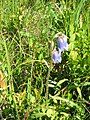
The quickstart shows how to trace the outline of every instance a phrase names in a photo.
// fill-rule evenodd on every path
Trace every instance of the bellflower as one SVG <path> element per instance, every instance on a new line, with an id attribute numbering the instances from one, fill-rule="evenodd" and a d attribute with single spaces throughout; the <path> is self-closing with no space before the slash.
<path id="1" fill-rule="evenodd" d="M 67 51 L 68 49 L 67 36 L 63 34 L 59 36 L 58 34 L 57 40 L 57 44 L 59 49 L 61 49 L 61 52 L 65 50 Z"/>
<path id="2" fill-rule="evenodd" d="M 61 50 L 60 49 L 58 50 L 54 49 L 52 55 L 52 59 L 54 63 L 61 63 L 62 60 L 61 55 Z"/>

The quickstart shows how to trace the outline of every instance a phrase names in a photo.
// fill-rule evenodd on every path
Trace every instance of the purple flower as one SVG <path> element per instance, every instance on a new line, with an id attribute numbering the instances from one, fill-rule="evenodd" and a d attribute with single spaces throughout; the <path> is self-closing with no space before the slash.
<path id="1" fill-rule="evenodd" d="M 61 55 L 61 50 L 59 48 L 58 52 L 56 49 L 54 49 L 52 55 L 52 59 L 54 63 L 61 63 L 62 60 Z"/>
<path id="2" fill-rule="evenodd" d="M 61 49 L 61 52 L 65 50 L 67 51 L 68 49 L 67 36 L 63 34 L 62 35 L 57 37 L 57 44 L 59 49 Z"/>

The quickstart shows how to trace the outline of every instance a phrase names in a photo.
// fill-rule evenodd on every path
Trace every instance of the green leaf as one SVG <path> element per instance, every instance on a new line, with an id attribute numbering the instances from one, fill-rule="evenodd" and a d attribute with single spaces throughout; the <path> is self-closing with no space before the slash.
<path id="1" fill-rule="evenodd" d="M 69 40 L 70 42 L 74 42 L 75 40 L 76 34 L 72 34 L 72 35 Z"/>
<path id="2" fill-rule="evenodd" d="M 64 112 L 60 112 L 60 114 L 62 114 L 66 117 L 68 117 L 70 115 Z"/>
<path id="3" fill-rule="evenodd" d="M 74 102 L 64 98 L 57 96 L 48 95 L 53 99 L 58 100 L 60 100 L 64 102 L 69 103 L 70 106 L 74 107 L 74 106 L 78 108 L 79 108 L 78 104 L 74 103 Z"/>
<path id="4" fill-rule="evenodd" d="M 53 109 L 48 109 L 46 114 L 47 114 L 48 117 L 51 117 L 54 113 Z"/>
<path id="5" fill-rule="evenodd" d="M 78 86 L 77 88 L 77 92 L 78 92 L 80 98 L 82 98 L 81 90 Z"/>
<path id="6" fill-rule="evenodd" d="M 31 118 L 33 119 L 34 118 L 38 118 L 43 116 L 47 114 L 45 113 L 40 113 L 42 112 L 38 113 L 32 114 Z"/>
<path id="7" fill-rule="evenodd" d="M 33 39 L 30 38 L 29 41 L 29 46 L 32 47 L 33 45 Z"/>
<path id="8" fill-rule="evenodd" d="M 42 60 L 43 58 L 43 53 L 40 53 L 38 57 L 39 60 Z"/>
<path id="9" fill-rule="evenodd" d="M 78 55 L 77 51 L 71 51 L 69 56 L 72 60 L 76 61 L 78 59 Z"/>
<path id="10" fill-rule="evenodd" d="M 64 80 L 60 80 L 57 84 L 57 86 L 59 86 L 66 81 L 68 81 L 68 79 L 62 79 Z"/>
<path id="11" fill-rule="evenodd" d="M 36 101 L 34 96 L 30 95 L 30 101 L 31 103 L 35 103 L 35 101 Z"/>
<path id="12" fill-rule="evenodd" d="M 90 82 L 86 82 L 82 84 L 84 85 L 82 86 L 88 86 L 89 85 L 90 87 Z"/>

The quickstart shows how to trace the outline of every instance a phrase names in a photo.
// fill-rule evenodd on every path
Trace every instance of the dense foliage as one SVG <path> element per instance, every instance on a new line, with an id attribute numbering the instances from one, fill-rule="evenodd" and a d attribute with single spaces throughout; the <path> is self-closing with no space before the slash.
<path id="1" fill-rule="evenodd" d="M 0 63 L 0 95 L 1 93 L 0 102 L 0 117 L 2 117 L 6 120 L 90 120 L 90 1 L 88 0 L 1 0 L 0 9 L 1 14 L 0 17 Z M 63 34 L 67 35 L 68 39 L 69 46 L 69 50 L 62 53 L 62 62 L 58 64 L 54 64 L 51 57 L 52 57 L 53 43 L 56 47 L 56 41 L 55 36 L 58 32 L 62 32 Z"/>

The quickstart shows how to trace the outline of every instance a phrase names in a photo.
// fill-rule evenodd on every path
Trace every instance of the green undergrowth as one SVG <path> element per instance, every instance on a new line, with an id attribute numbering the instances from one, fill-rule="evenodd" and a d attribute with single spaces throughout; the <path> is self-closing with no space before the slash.
<path id="1" fill-rule="evenodd" d="M 28 0 L 1 0 L 0 3 L 0 48 L 0 69 L 3 73 L 5 77 L 4 78 L 7 84 L 7 90 L 0 89 L 0 95 L 1 93 L 0 102 L 0 111 L 2 115 L 5 120 L 90 120 L 90 4 L 89 0 Z M 49 46 L 52 46 L 52 42 L 56 43 L 54 37 L 57 32 L 61 32 L 67 35 L 68 39 L 69 46 L 69 50 L 62 54 L 62 63 L 58 64 L 57 66 L 52 63 L 51 56 L 52 48 Z"/>

